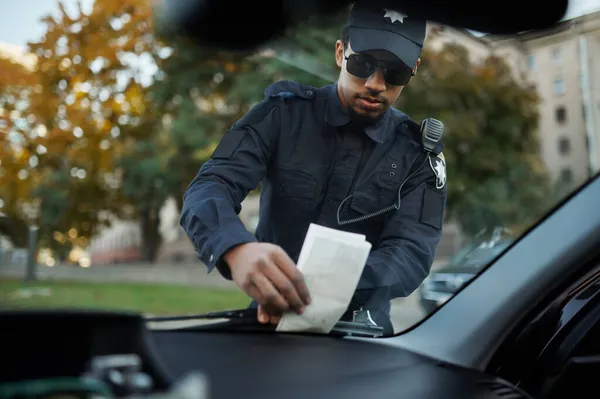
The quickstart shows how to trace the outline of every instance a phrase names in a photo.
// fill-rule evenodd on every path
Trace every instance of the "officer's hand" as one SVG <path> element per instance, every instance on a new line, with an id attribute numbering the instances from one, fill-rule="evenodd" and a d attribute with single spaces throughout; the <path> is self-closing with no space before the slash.
<path id="1" fill-rule="evenodd" d="M 227 252 L 224 257 L 230 268 L 233 280 L 243 291 L 255 300 L 266 314 L 273 315 L 278 315 L 290 310 L 300 314 L 310 301 L 309 292 L 302 275 L 293 262 L 281 247 L 272 244 L 252 242 L 240 245 Z"/>
<path id="2" fill-rule="evenodd" d="M 282 315 L 283 314 L 274 314 L 274 315 L 267 312 L 261 305 L 258 306 L 257 318 L 260 323 L 265 324 L 269 323 L 274 324 L 278 324 L 281 319 Z"/>

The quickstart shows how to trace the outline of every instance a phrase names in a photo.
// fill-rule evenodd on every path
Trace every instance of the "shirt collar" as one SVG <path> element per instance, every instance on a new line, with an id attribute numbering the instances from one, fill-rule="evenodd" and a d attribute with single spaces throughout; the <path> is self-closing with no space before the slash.
<path id="1" fill-rule="evenodd" d="M 328 99 L 326 109 L 325 118 L 326 122 L 335 127 L 340 127 L 351 122 L 347 113 L 343 108 L 337 92 L 337 83 L 328 86 Z M 364 130 L 367 136 L 377 143 L 381 144 L 393 135 L 394 131 L 393 120 L 390 116 L 392 110 L 388 109 L 380 120 L 375 124 L 365 127 Z"/>

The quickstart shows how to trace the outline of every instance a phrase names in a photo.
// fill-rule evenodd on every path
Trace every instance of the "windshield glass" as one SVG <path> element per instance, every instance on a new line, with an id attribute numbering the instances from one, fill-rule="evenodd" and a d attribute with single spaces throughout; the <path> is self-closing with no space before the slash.
<path id="1" fill-rule="evenodd" d="M 458 262 L 457 260 L 455 264 L 462 264 L 466 266 L 477 266 L 484 265 L 488 262 L 492 260 L 508 247 L 511 243 L 503 243 L 488 247 L 484 246 L 480 247 L 465 255 L 465 257 Z"/>
<path id="2" fill-rule="evenodd" d="M 7 308 L 64 307 L 136 310 L 146 315 L 180 315 L 256 307 L 267 323 L 278 324 L 282 314 L 290 330 L 302 324 L 287 316 L 303 308 L 307 318 L 320 306 L 336 306 L 337 320 L 378 324 L 389 334 L 399 333 L 428 316 L 563 199 L 597 173 L 600 163 L 600 53 L 597 40 L 600 2 L 572 0 L 567 16 L 556 29 L 502 37 L 411 19 L 400 12 L 368 8 L 366 3 L 327 17 L 314 17 L 250 54 L 218 50 L 178 37 L 155 17 L 154 2 L 134 0 L 70 0 L 10 3 L 0 25 L 0 304 Z M 351 26 L 369 15 L 384 26 L 388 40 L 359 34 Z M 300 255 L 311 224 L 356 234 L 336 238 L 331 231 L 317 232 L 311 254 Z M 405 29 L 415 35 L 408 44 Z M 437 140 L 441 121 L 444 136 Z"/>

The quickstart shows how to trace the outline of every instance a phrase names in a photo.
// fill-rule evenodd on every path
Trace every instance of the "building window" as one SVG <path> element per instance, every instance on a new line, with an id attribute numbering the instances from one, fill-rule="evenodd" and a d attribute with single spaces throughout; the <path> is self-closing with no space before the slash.
<path id="1" fill-rule="evenodd" d="M 552 58 L 556 66 L 562 64 L 562 55 L 560 49 L 554 49 L 552 52 Z"/>
<path id="2" fill-rule="evenodd" d="M 531 71 L 533 71 L 535 67 L 535 56 L 533 55 L 529 55 L 528 58 L 528 69 Z"/>
<path id="3" fill-rule="evenodd" d="M 122 241 L 121 241 L 124 248 L 130 248 L 132 244 L 131 236 L 129 234 L 125 234 L 123 238 L 122 236 Z"/>
<path id="4" fill-rule="evenodd" d="M 570 185 L 573 181 L 573 174 L 571 169 L 567 167 L 561 170 L 560 177 L 561 182 L 565 184 Z"/>
<path id="5" fill-rule="evenodd" d="M 564 137 L 563 137 L 558 140 L 559 153 L 562 155 L 567 155 L 570 151 L 570 142 L 568 138 Z"/>
<path id="6" fill-rule="evenodd" d="M 590 144 L 588 135 L 585 135 L 585 146 L 586 152 L 590 153 L 589 152 L 590 148 Z"/>
<path id="7" fill-rule="evenodd" d="M 565 84 L 563 79 L 561 78 L 555 78 L 554 82 L 553 83 L 553 89 L 555 94 L 557 95 L 561 95 L 565 94 L 566 90 Z"/>
<path id="8" fill-rule="evenodd" d="M 566 122 L 566 109 L 564 106 L 560 106 L 556 108 L 555 113 L 557 123 L 562 125 L 563 124 Z"/>

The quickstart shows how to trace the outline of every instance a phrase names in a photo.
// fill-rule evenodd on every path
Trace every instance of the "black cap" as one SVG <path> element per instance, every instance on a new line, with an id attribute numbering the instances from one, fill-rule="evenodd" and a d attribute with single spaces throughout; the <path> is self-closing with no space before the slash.
<path id="1" fill-rule="evenodd" d="M 353 51 L 358 52 L 377 50 L 387 50 L 396 56 L 411 68 L 415 66 L 417 60 L 420 56 L 424 43 L 426 31 L 426 21 L 414 19 L 390 6 L 390 2 L 362 0 L 355 3 L 350 14 L 348 22 L 350 45 Z"/>

